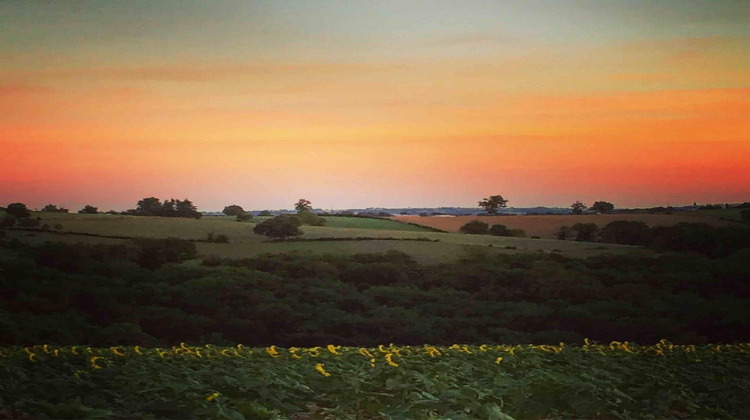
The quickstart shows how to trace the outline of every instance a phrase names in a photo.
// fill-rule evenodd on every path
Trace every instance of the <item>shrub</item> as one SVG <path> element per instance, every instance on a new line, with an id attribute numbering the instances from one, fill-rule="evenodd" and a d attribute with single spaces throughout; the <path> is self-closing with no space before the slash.
<path id="1" fill-rule="evenodd" d="M 13 216 L 18 219 L 27 218 L 31 216 L 30 212 L 26 205 L 22 203 L 11 203 L 6 208 L 5 212 Z"/>
<path id="2" fill-rule="evenodd" d="M 576 233 L 575 241 L 584 241 L 591 242 L 597 240 L 597 236 L 599 232 L 599 227 L 594 223 L 576 223 L 571 227 Z"/>
<path id="3" fill-rule="evenodd" d="M 489 233 L 494 236 L 511 236 L 510 234 L 511 230 L 506 226 L 501 224 L 495 224 L 489 229 Z"/>
<path id="4" fill-rule="evenodd" d="M 574 236 L 575 236 L 575 231 L 569 226 L 561 226 L 555 231 L 551 233 L 558 239 L 562 241 L 566 241 Z"/>
<path id="5" fill-rule="evenodd" d="M 246 213 L 244 209 L 241 206 L 237 205 L 231 205 L 225 207 L 222 212 L 226 215 L 229 216 L 238 216 Z"/>
<path id="6" fill-rule="evenodd" d="M 487 234 L 489 231 L 489 225 L 486 223 L 478 220 L 474 220 L 467 223 L 460 227 L 460 232 L 467 234 Z"/>
<path id="7" fill-rule="evenodd" d="M 267 210 L 263 210 L 257 215 L 264 217 L 273 216 L 272 212 L 271 212 Z"/>
<path id="8" fill-rule="evenodd" d="M 298 236 L 303 233 L 298 229 L 301 224 L 298 218 L 294 216 L 281 215 L 264 221 L 256 225 L 253 230 L 254 233 L 270 237 L 283 239 L 289 236 Z"/>
<path id="9" fill-rule="evenodd" d="M 608 223 L 601 231 L 601 240 L 604 242 L 631 245 L 643 245 L 647 244 L 650 238 L 650 229 L 648 225 L 641 221 L 628 221 L 621 220 Z"/>
<path id="10" fill-rule="evenodd" d="M 98 214 L 98 208 L 90 205 L 87 205 L 82 208 L 82 209 L 77 212 L 80 214 Z"/>

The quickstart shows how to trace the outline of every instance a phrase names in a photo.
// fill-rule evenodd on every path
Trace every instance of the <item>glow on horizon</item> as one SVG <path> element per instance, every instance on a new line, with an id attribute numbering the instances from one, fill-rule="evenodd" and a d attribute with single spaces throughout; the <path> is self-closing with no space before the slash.
<path id="1" fill-rule="evenodd" d="M 577 200 L 590 203 L 602 199 L 626 207 L 750 201 L 750 53 L 749 6 L 742 2 L 695 1 L 656 2 L 474 2 L 467 5 L 390 2 L 343 4 L 332 2 L 204 2 L 2 2 L 0 11 L 0 206 L 17 200 L 37 208 L 51 202 L 75 209 L 89 203 L 104 209 L 131 209 L 142 196 L 189 198 L 202 210 L 218 210 L 233 202 L 250 209 L 289 208 L 301 196 L 324 208 L 474 206 L 481 197 L 502 193 L 513 206 L 566 206 Z"/>

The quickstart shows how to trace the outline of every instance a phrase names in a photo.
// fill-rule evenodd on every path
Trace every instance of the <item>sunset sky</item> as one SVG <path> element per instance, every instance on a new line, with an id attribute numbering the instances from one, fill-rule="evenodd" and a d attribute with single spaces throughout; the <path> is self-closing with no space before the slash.
<path id="1" fill-rule="evenodd" d="M 690 0 L 630 1 L 402 1 L 7 1 L 0 1 L 0 206 L 17 200 L 35 208 L 51 202 L 76 210 L 89 203 L 103 210 L 133 208 L 140 197 L 189 198 L 202 210 L 219 210 L 233 202 L 248 209 L 289 208 L 303 196 L 320 208 L 452 206 L 475 206 L 482 197 L 502 193 L 512 206 L 569 206 L 573 201 L 607 200 L 622 208 L 750 200 L 750 1 Z"/>

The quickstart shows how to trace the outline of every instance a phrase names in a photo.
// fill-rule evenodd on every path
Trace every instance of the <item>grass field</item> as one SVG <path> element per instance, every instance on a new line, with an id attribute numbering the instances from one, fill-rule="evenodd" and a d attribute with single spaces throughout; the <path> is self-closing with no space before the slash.
<path id="1" fill-rule="evenodd" d="M 701 217 L 691 212 L 690 214 L 615 214 L 593 215 L 540 215 L 486 216 L 428 217 L 414 216 L 395 216 L 394 219 L 436 228 L 450 232 L 458 232 L 461 226 L 472 220 L 482 220 L 490 225 L 497 224 L 502 224 L 512 229 L 523 229 L 530 236 L 538 236 L 542 238 L 554 238 L 553 232 L 561 226 L 566 225 L 570 226 L 577 223 L 594 223 L 602 227 L 608 223 L 617 220 L 642 221 L 651 226 L 669 226 L 682 222 L 704 222 L 716 226 L 723 226 L 731 223 L 714 217 Z"/>
<path id="2" fill-rule="evenodd" d="M 471 252 L 506 253 L 533 252 L 555 252 L 569 256 L 582 257 L 605 253 L 628 253 L 645 251 L 628 246 L 542 239 L 515 238 L 426 231 L 415 226 L 393 221 L 360 218 L 330 217 L 329 227 L 303 226 L 304 239 L 341 238 L 374 238 L 395 240 L 367 240 L 336 242 L 291 242 L 269 243 L 267 237 L 253 234 L 253 222 L 239 223 L 231 217 L 207 217 L 200 219 L 146 217 L 111 215 L 97 215 L 36 213 L 42 220 L 42 224 L 54 225 L 61 224 L 63 232 L 130 237 L 142 236 L 158 238 L 175 237 L 194 240 L 205 239 L 209 233 L 227 235 L 231 243 L 196 243 L 200 254 L 230 258 L 242 258 L 261 254 L 293 251 L 320 254 L 330 253 L 347 255 L 358 253 L 383 252 L 393 249 L 407 253 L 420 262 L 430 264 L 453 260 Z M 11 230 L 8 234 L 27 243 L 40 243 L 48 240 L 52 241 L 98 243 L 119 243 L 117 239 L 94 237 L 81 235 L 18 231 Z M 402 240 L 404 239 L 426 239 L 436 242 Z M 260 222 L 265 218 L 256 218 L 254 222 Z"/>

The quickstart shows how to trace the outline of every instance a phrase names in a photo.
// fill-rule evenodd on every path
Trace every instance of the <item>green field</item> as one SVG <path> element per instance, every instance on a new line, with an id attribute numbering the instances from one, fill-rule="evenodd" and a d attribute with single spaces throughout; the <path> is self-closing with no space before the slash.
<path id="1" fill-rule="evenodd" d="M 750 408 L 745 399 L 750 385 L 750 344 L 677 346 L 663 340 L 655 345 L 641 346 L 625 342 L 602 345 L 587 342 L 582 346 L 550 345 L 406 346 L 382 345 L 373 349 L 335 346 L 308 348 L 193 347 L 185 344 L 170 348 L 147 348 L 120 346 L 107 348 L 39 346 L 0 348 L 0 364 L 3 413 L 7 417 L 106 418 L 348 419 L 477 419 L 624 418 L 749 418 Z"/>
<path id="2" fill-rule="evenodd" d="M 9 235 L 29 243 L 40 243 L 46 241 L 101 243 L 117 243 L 117 239 L 78 235 L 82 234 L 127 237 L 148 237 L 159 238 L 174 237 L 193 240 L 203 240 L 210 234 L 223 234 L 229 237 L 230 243 L 197 243 L 199 252 L 204 255 L 214 255 L 227 258 L 244 258 L 266 253 L 276 253 L 294 251 L 322 254 L 345 254 L 384 252 L 393 249 L 407 253 L 420 262 L 430 264 L 453 260 L 467 253 L 486 252 L 490 253 L 555 252 L 570 256 L 583 257 L 604 253 L 623 253 L 646 252 L 638 248 L 619 245 L 541 239 L 519 238 L 434 232 L 421 227 L 389 220 L 348 217 L 329 217 L 327 226 L 302 226 L 302 239 L 349 238 L 376 238 L 382 240 L 358 240 L 335 242 L 269 242 L 269 238 L 253 233 L 253 222 L 239 223 L 232 217 L 206 217 L 199 219 L 127 216 L 117 215 L 95 215 L 44 213 L 34 213 L 45 224 L 52 226 L 62 224 L 61 234 L 46 232 L 9 231 Z M 256 217 L 254 223 L 267 219 Z M 415 241 L 411 239 L 425 239 L 430 241 Z"/>

